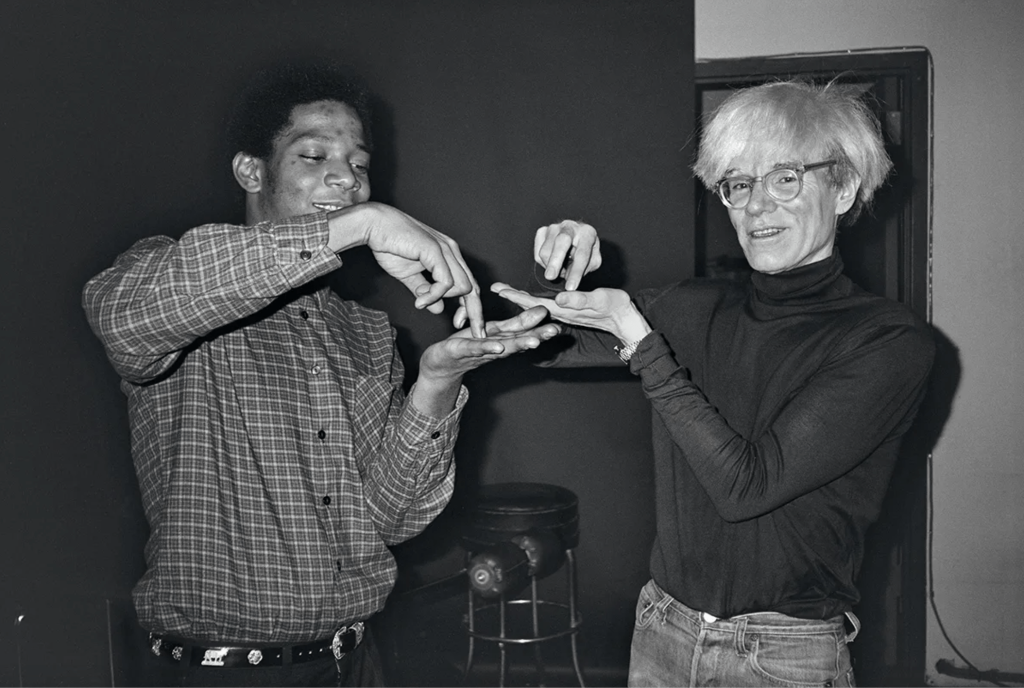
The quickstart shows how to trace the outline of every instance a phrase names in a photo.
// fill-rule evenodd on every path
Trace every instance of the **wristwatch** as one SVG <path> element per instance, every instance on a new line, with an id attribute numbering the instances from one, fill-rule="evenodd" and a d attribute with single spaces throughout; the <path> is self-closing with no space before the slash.
<path id="1" fill-rule="evenodd" d="M 620 359 L 625 363 L 627 363 L 635 352 L 642 340 L 643 339 L 638 339 L 621 346 L 615 346 L 614 349 Z"/>

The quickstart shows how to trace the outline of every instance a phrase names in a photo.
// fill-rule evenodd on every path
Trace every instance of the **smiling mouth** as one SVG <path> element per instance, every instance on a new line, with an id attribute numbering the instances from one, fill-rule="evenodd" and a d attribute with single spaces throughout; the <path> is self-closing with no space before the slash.
<path id="1" fill-rule="evenodd" d="M 768 228 L 756 229 L 749 232 L 749 236 L 754 239 L 761 239 L 770 238 L 783 232 L 785 228 L 779 227 L 766 227 Z"/>
<path id="2" fill-rule="evenodd" d="M 349 206 L 349 204 L 339 203 L 317 203 L 315 202 L 311 204 L 316 208 L 325 212 L 329 212 L 343 209 Z"/>

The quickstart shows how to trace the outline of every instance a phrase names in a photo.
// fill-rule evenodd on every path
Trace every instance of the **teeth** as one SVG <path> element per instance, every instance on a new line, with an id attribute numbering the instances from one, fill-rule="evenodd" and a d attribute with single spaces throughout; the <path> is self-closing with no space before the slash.
<path id="1" fill-rule="evenodd" d="M 763 238 L 776 235 L 782 231 L 780 228 L 765 228 L 767 229 L 753 230 L 750 235 L 755 238 Z"/>
<path id="2" fill-rule="evenodd" d="M 313 206 L 323 211 L 328 212 L 341 209 L 345 207 L 345 206 L 338 204 L 313 203 Z"/>

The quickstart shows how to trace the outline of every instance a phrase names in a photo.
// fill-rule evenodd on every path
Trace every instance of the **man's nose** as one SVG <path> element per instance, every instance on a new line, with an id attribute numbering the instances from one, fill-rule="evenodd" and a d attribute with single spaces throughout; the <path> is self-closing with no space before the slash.
<path id="1" fill-rule="evenodd" d="M 339 165 L 329 170 L 325 176 L 324 181 L 329 186 L 338 186 L 345 190 L 352 190 L 358 188 L 359 183 L 354 173 L 348 165 L 342 166 Z"/>
<path id="2" fill-rule="evenodd" d="M 766 191 L 763 180 L 761 180 L 753 184 L 750 197 L 745 209 L 748 214 L 754 215 L 758 215 L 765 212 L 770 212 L 776 208 L 776 201 Z"/>

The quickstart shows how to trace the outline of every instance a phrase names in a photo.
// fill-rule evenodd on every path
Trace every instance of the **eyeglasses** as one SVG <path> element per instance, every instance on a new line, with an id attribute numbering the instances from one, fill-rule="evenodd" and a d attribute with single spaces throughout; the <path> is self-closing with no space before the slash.
<path id="1" fill-rule="evenodd" d="M 788 201 L 797 197 L 802 189 L 803 174 L 808 171 L 837 164 L 835 160 L 829 160 L 808 165 L 775 169 L 764 175 L 756 177 L 738 176 L 724 178 L 715 183 L 715 189 L 724 204 L 730 208 L 739 209 L 746 207 L 751 197 L 754 184 L 759 181 L 763 182 L 765 192 L 776 201 Z"/>

